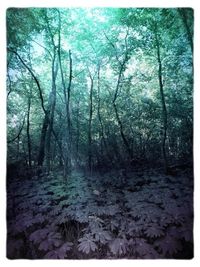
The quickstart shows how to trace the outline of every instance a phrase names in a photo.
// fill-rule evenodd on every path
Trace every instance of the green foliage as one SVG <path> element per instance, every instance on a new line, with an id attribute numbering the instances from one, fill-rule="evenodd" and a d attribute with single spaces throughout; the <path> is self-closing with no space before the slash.
<path id="1" fill-rule="evenodd" d="M 60 34 L 60 52 L 65 88 L 69 81 L 69 48 L 72 54 L 73 74 L 70 99 L 71 135 L 71 142 L 75 161 L 79 164 L 86 165 L 87 160 L 80 162 L 80 158 L 87 158 L 89 105 L 89 72 L 93 76 L 94 88 L 93 94 L 92 135 L 92 157 L 93 165 L 105 165 L 112 158 L 113 163 L 126 161 L 127 157 L 120 131 L 121 126 L 132 151 L 133 158 L 141 158 L 146 161 L 159 160 L 160 156 L 160 142 L 162 127 L 162 120 L 156 56 L 155 35 L 155 25 L 157 25 L 157 34 L 159 38 L 161 53 L 164 90 L 168 116 L 168 144 L 166 149 L 168 158 L 177 160 L 191 154 L 192 132 L 192 55 L 185 26 L 181 15 L 186 16 L 188 29 L 192 33 L 192 11 L 188 9 L 107 9 L 43 9 L 39 8 L 21 9 L 7 9 L 7 32 L 8 48 L 17 51 L 26 64 L 30 67 L 40 83 L 45 109 L 49 105 L 51 82 L 53 78 L 51 69 L 54 51 L 59 44 L 59 32 Z M 31 98 L 30 132 L 32 151 L 32 161 L 37 161 L 43 116 L 39 115 L 42 111 L 40 94 L 35 83 L 26 68 L 9 49 L 8 54 L 8 140 L 13 140 L 17 135 L 27 109 L 28 98 Z M 65 98 L 63 92 L 63 80 L 58 66 L 56 101 L 56 105 L 54 117 L 54 131 L 62 146 L 62 151 L 66 150 L 68 140 L 64 134 L 67 130 L 65 108 Z M 26 119 L 19 137 L 9 144 L 9 160 L 13 159 L 16 154 L 23 159 L 28 157 L 26 129 Z M 119 86 L 116 103 L 121 124 L 119 127 L 113 108 L 113 100 L 121 66 L 126 54 L 126 59 L 120 75 Z M 51 163 L 58 166 L 60 146 L 57 142 L 50 147 L 51 152 L 56 149 Z M 15 113 L 15 122 L 12 120 Z"/>

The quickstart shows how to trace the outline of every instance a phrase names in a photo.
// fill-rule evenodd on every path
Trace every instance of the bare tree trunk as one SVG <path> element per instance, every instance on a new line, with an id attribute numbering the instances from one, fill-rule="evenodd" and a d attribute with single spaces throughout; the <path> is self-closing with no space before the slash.
<path id="1" fill-rule="evenodd" d="M 101 138 L 101 140 L 102 140 L 105 147 L 106 149 L 106 142 L 104 133 L 104 129 L 101 116 L 101 104 L 100 89 L 100 66 L 98 67 L 97 82 L 97 87 L 98 101 L 97 112 L 99 121 L 100 129 L 99 134 Z"/>
<path id="2" fill-rule="evenodd" d="M 132 151 L 130 147 L 129 143 L 124 133 L 123 126 L 121 120 L 119 116 L 118 110 L 116 104 L 117 103 L 113 103 L 113 105 L 117 121 L 120 128 L 120 133 L 124 144 L 127 152 L 129 156 L 129 157 L 131 161 L 133 154 L 132 156 Z"/>
<path id="3" fill-rule="evenodd" d="M 13 50 L 9 49 L 8 50 L 13 53 L 18 57 L 20 61 L 29 72 L 35 82 L 39 92 L 41 104 L 43 110 L 45 115 L 45 117 L 43 121 L 43 124 L 41 132 L 40 144 L 38 156 L 37 162 L 38 160 L 38 166 L 42 166 L 43 164 L 45 152 L 45 146 L 46 134 L 48 126 L 49 118 L 49 110 L 46 110 L 44 104 L 43 96 L 41 87 L 39 81 L 35 75 L 32 70 L 25 62 L 17 52 Z"/>
<path id="4" fill-rule="evenodd" d="M 113 102 L 113 107 L 115 112 L 116 118 L 118 124 L 120 129 L 120 133 L 125 147 L 127 152 L 130 159 L 131 161 L 132 159 L 132 151 L 128 141 L 125 135 L 123 127 L 122 122 L 119 115 L 116 103 L 116 101 L 118 97 L 118 93 L 120 85 L 121 79 L 124 69 L 124 68 L 126 61 L 126 56 L 122 64 L 121 65 L 119 73 L 116 87 Z"/>
<path id="5" fill-rule="evenodd" d="M 72 144 L 71 127 L 71 121 L 70 104 L 71 91 L 72 77 L 72 61 L 71 52 L 69 49 L 69 79 L 67 91 L 67 119 L 68 137 L 68 152 L 69 150 L 68 165 L 69 171 L 71 171 L 72 149 Z"/>
<path id="6" fill-rule="evenodd" d="M 31 151 L 31 144 L 30 129 L 30 117 L 31 101 L 31 91 L 30 94 L 28 97 L 28 103 L 27 118 L 27 138 L 28 154 L 28 164 L 30 168 L 32 164 Z M 32 92 L 32 87 L 31 90 Z"/>
<path id="7" fill-rule="evenodd" d="M 50 165 L 51 157 L 51 138 L 53 130 L 54 116 L 56 101 L 56 79 L 57 75 L 58 67 L 56 63 L 56 56 L 57 52 L 55 46 L 54 49 L 54 55 L 52 65 L 52 89 L 49 98 L 50 112 L 49 121 L 49 125 L 47 133 L 46 144 L 47 149 L 46 152 L 47 171 L 49 172 L 51 168 L 51 163 Z"/>
<path id="8" fill-rule="evenodd" d="M 26 113 L 23 119 L 23 121 L 21 127 L 20 127 L 17 135 L 12 139 L 7 141 L 8 144 L 13 142 L 19 138 L 20 138 L 21 133 L 24 127 L 26 115 Z"/>
<path id="9" fill-rule="evenodd" d="M 123 127 L 122 122 L 119 115 L 116 103 L 116 101 L 118 97 L 120 86 L 121 81 L 123 73 L 124 72 L 126 63 L 128 59 L 128 49 L 127 40 L 129 32 L 129 29 L 128 29 L 124 40 L 125 48 L 125 52 L 123 60 L 120 60 L 118 56 L 117 51 L 115 44 L 111 42 L 107 36 L 108 35 L 105 35 L 107 39 L 111 45 L 115 50 L 116 54 L 116 59 L 119 65 L 119 72 L 116 86 L 114 96 L 112 103 L 113 103 L 113 107 L 115 112 L 116 119 L 120 130 L 120 134 L 122 138 L 123 142 L 124 145 L 129 157 L 129 158 L 131 162 L 133 154 L 132 151 L 131 146 L 130 146 L 128 141 L 125 135 Z"/>
<path id="10" fill-rule="evenodd" d="M 17 140 L 17 157 L 16 155 L 17 162 L 19 160 L 20 156 L 20 135 L 18 135 Z"/>
<path id="11" fill-rule="evenodd" d="M 98 100 L 97 111 L 100 127 L 99 134 L 101 138 L 101 155 L 103 152 L 102 144 L 104 146 L 107 156 L 109 160 L 109 162 L 112 162 L 112 158 L 110 156 L 108 149 L 107 143 L 105 137 L 104 128 L 101 115 L 101 104 L 100 87 L 100 65 L 98 66 L 97 79 L 97 94 Z"/>
<path id="12" fill-rule="evenodd" d="M 94 84 L 93 77 L 92 77 L 90 72 L 89 71 L 89 76 L 91 84 L 90 86 L 89 101 L 89 116 L 88 133 L 88 164 L 89 170 L 91 173 L 92 169 L 92 135 L 91 131 L 92 125 L 93 107 L 93 88 Z"/>
<path id="13" fill-rule="evenodd" d="M 80 111 L 80 100 L 78 100 L 77 107 L 76 122 L 76 127 L 77 131 L 76 136 L 76 162 L 78 166 L 79 164 L 79 148 L 80 132 L 80 123 L 79 119 Z"/>
<path id="14" fill-rule="evenodd" d="M 13 53 L 17 56 L 20 61 L 29 72 L 35 82 L 39 92 L 41 103 L 42 108 L 45 114 L 46 109 L 45 111 L 43 96 L 41 87 L 39 81 L 35 75 L 32 70 L 25 62 L 17 52 L 11 49 L 9 49 L 7 50 Z"/>
<path id="15" fill-rule="evenodd" d="M 46 135 L 49 124 L 49 117 L 48 113 L 45 114 L 45 118 L 44 118 L 41 132 L 40 143 L 38 156 L 37 160 L 38 164 L 38 166 L 42 166 L 44 161 L 45 151 L 45 147 Z"/>
<path id="16" fill-rule="evenodd" d="M 162 74 L 162 65 L 160 53 L 160 44 L 158 39 L 157 28 L 155 30 L 155 36 L 157 53 L 158 69 L 158 75 L 160 92 L 162 108 L 162 113 L 163 127 L 162 146 L 162 150 L 164 165 L 164 169 L 167 174 L 168 171 L 168 164 L 166 152 L 166 146 L 167 128 L 167 111 L 165 99 L 164 92 Z"/>
<path id="17" fill-rule="evenodd" d="M 64 177 L 68 176 L 67 175 L 71 170 L 71 143 L 71 121 L 70 106 L 71 88 L 73 75 L 72 77 L 72 61 L 71 52 L 69 49 L 69 75 L 68 86 L 66 86 L 62 64 L 61 55 L 61 19 L 60 12 L 57 8 L 58 15 L 59 17 L 58 36 L 58 59 L 60 70 L 64 99 L 65 103 L 66 121 L 67 132 L 65 136 L 64 137 L 64 145 L 65 151 L 63 152 L 64 164 Z"/>
<path id="18" fill-rule="evenodd" d="M 42 109 L 45 115 L 42 126 L 41 133 L 39 149 L 37 160 L 38 166 L 42 166 L 44 161 L 45 155 L 45 149 L 46 137 L 49 125 L 50 120 L 50 112 L 51 110 L 50 101 L 47 106 L 47 111 L 44 105 L 44 102 L 42 90 L 40 85 L 39 81 L 35 75 L 33 71 L 21 57 L 17 52 L 11 49 L 8 49 L 8 50 L 16 55 L 20 61 L 28 71 L 32 77 L 38 89 L 40 98 L 41 104 Z M 48 28 L 50 32 L 53 45 L 54 45 L 54 50 L 56 50 L 56 47 L 53 40 L 53 37 L 50 30 L 50 29 L 48 24 Z M 52 133 L 52 130 L 55 137 L 55 133 L 53 130 L 53 123 L 51 127 L 51 131 Z M 60 148 L 60 144 L 56 137 L 56 140 Z M 51 113 L 51 114 L 55 114 L 53 113 L 55 112 Z"/>
<path id="19" fill-rule="evenodd" d="M 70 104 L 71 91 L 72 79 L 72 61 L 71 52 L 69 49 L 69 77 L 68 86 L 66 87 L 62 65 L 61 59 L 60 46 L 60 42 L 59 40 L 58 53 L 58 57 L 61 75 L 63 91 L 65 104 L 66 119 L 67 131 L 65 138 L 66 149 L 65 150 L 63 155 L 64 157 L 64 174 L 65 178 L 68 172 L 69 173 L 71 170 L 71 144 L 71 123 Z"/>
<path id="20" fill-rule="evenodd" d="M 188 21 L 187 12 L 186 8 L 178 8 L 178 11 L 182 20 L 186 31 L 188 36 L 188 41 L 189 41 L 192 52 L 193 54 L 193 37 L 191 32 L 190 29 Z"/>

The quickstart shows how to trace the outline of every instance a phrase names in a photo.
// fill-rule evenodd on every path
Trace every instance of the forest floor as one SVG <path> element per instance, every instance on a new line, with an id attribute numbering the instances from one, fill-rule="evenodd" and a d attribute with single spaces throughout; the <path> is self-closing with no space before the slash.
<path id="1" fill-rule="evenodd" d="M 27 180 L 15 179 L 9 182 L 7 188 L 7 224 L 8 228 L 7 249 L 7 257 L 13 259 L 23 258 L 36 259 L 46 258 L 51 259 L 87 259 L 91 258 L 106 259 L 126 258 L 133 259 L 176 258 L 189 259 L 193 257 L 193 177 L 191 171 L 180 172 L 176 177 L 160 174 L 158 170 L 148 170 L 144 171 L 129 171 L 123 178 L 116 170 L 103 174 L 95 173 L 91 175 L 78 171 L 73 172 L 65 181 L 61 172 L 53 172 L 40 178 L 36 176 Z"/>

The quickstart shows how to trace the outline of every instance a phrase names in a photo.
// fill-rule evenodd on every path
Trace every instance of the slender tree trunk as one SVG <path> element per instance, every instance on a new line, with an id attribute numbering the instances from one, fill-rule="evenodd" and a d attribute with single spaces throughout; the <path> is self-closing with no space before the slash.
<path id="1" fill-rule="evenodd" d="M 58 35 L 58 59 L 60 68 L 61 78 L 63 90 L 65 104 L 66 120 L 66 128 L 67 126 L 66 134 L 64 137 L 65 140 L 64 145 L 65 150 L 63 155 L 64 157 L 64 177 L 68 176 L 67 175 L 71 170 L 71 161 L 72 153 L 71 148 L 72 144 L 71 131 L 71 122 L 70 103 L 71 92 L 72 78 L 73 78 L 72 73 L 73 72 L 72 65 L 72 61 L 71 50 L 69 50 L 69 75 L 68 86 L 66 86 L 62 64 L 61 55 L 61 17 L 60 12 L 57 8 L 59 18 Z"/>
<path id="2" fill-rule="evenodd" d="M 166 152 L 166 146 L 167 128 L 167 111 L 165 99 L 164 92 L 162 74 L 162 65 L 160 53 L 160 44 L 158 39 L 157 28 L 156 30 L 155 35 L 157 54 L 158 68 L 158 72 L 159 86 L 161 99 L 162 109 L 163 130 L 162 141 L 162 150 L 164 165 L 164 169 L 167 174 L 168 171 L 168 164 Z"/>
<path id="3" fill-rule="evenodd" d="M 187 10 L 184 8 L 178 8 L 178 11 L 182 20 L 186 31 L 188 36 L 188 41 L 189 41 L 192 52 L 193 54 L 193 38 L 192 34 L 190 30 L 189 23 L 188 24 Z"/>
<path id="4" fill-rule="evenodd" d="M 92 169 L 92 135 L 91 131 L 92 125 L 93 107 L 93 89 L 94 83 L 93 78 L 90 73 L 89 76 L 91 84 L 90 86 L 89 101 L 89 116 L 88 133 L 88 164 L 89 170 L 91 173 Z"/>
<path id="5" fill-rule="evenodd" d="M 30 129 L 30 117 L 31 101 L 31 91 L 30 94 L 28 97 L 28 104 L 27 119 L 27 137 L 28 153 L 28 164 L 30 168 L 32 164 L 31 151 L 31 144 Z"/>
<path id="6" fill-rule="evenodd" d="M 99 133 L 101 140 L 101 146 L 102 148 L 102 144 L 103 144 L 109 158 L 111 161 L 111 158 L 109 156 L 107 145 L 104 132 L 104 128 L 101 116 L 101 105 L 100 88 L 100 66 L 98 67 L 97 80 L 97 88 L 98 100 L 97 111 L 99 122 L 100 128 Z"/>
<path id="7" fill-rule="evenodd" d="M 78 166 L 79 164 L 79 148 L 80 132 L 80 122 L 79 118 L 80 114 L 79 115 L 80 111 L 80 100 L 78 100 L 77 107 L 76 122 L 76 127 L 77 131 L 76 138 L 76 162 Z"/>
<path id="8" fill-rule="evenodd" d="M 60 18 L 60 11 L 59 13 L 59 33 L 58 50 L 58 58 L 60 70 L 62 86 L 63 90 L 65 105 L 65 111 L 66 115 L 65 117 L 67 118 L 67 100 L 66 87 L 63 70 L 62 66 L 61 55 L 61 46 L 60 41 L 61 43 L 60 30 L 61 25 Z M 68 150 L 69 152 L 68 145 L 68 137 L 66 133 L 64 136 L 64 151 L 63 155 L 64 163 L 63 165 L 64 169 L 64 177 L 66 177 L 66 176 L 69 171 L 68 164 L 69 166 L 69 155 Z M 66 118 L 66 127 L 68 123 L 68 121 Z"/>
<path id="9" fill-rule="evenodd" d="M 19 138 L 20 138 L 21 133 L 24 127 L 26 117 L 26 113 L 25 116 L 24 116 L 22 124 L 19 130 L 17 135 L 12 139 L 7 141 L 8 144 L 13 142 Z"/>
<path id="10" fill-rule="evenodd" d="M 44 105 L 44 102 L 42 90 L 40 85 L 39 81 L 35 75 L 33 71 L 21 57 L 17 52 L 11 49 L 8 49 L 8 50 L 16 55 L 20 61 L 28 71 L 32 77 L 38 89 L 40 98 L 41 104 L 42 109 L 45 115 L 42 126 L 41 133 L 39 149 L 37 160 L 38 166 L 42 166 L 44 161 L 45 155 L 45 149 L 46 137 L 49 124 L 50 114 L 50 110 L 51 108 L 48 102 L 47 109 L 47 111 Z M 53 46 L 54 44 L 54 49 L 56 48 L 51 31 L 49 25 L 48 25 L 48 29 L 50 33 L 52 41 Z M 60 144 L 56 137 L 56 139 L 57 141 L 60 148 Z M 53 132 L 54 136 L 56 136 L 54 130 Z M 48 23 L 48 19 L 46 17 L 47 21 L 47 25 Z"/>
<path id="11" fill-rule="evenodd" d="M 51 162 L 51 138 L 53 130 L 54 117 L 56 101 L 56 79 L 57 75 L 58 67 L 56 63 L 56 57 L 57 51 L 56 53 L 56 48 L 54 48 L 54 55 L 52 65 L 52 89 L 49 98 L 50 112 L 49 121 L 49 125 L 47 133 L 46 143 L 47 151 L 46 149 L 47 168 L 48 172 L 50 171 L 51 167 L 50 160 Z"/>
<path id="12" fill-rule="evenodd" d="M 7 70 L 8 84 L 8 89 L 9 89 L 7 93 L 7 98 L 8 100 L 9 96 L 13 89 L 12 88 L 12 81 L 10 77 L 9 71 Z"/>
<path id="13" fill-rule="evenodd" d="M 132 151 L 128 141 L 124 133 L 124 131 L 121 119 L 120 118 L 117 107 L 116 102 L 118 95 L 118 93 L 120 85 L 121 79 L 123 72 L 126 61 L 126 57 L 121 65 L 119 73 L 116 87 L 113 102 L 113 106 L 115 113 L 117 122 L 120 129 L 120 133 L 125 147 L 127 152 L 130 159 L 131 161 L 132 159 Z"/>
<path id="14" fill-rule="evenodd" d="M 17 140 L 17 157 L 16 155 L 17 162 L 19 160 L 20 156 L 20 135 L 18 135 Z"/>
<path id="15" fill-rule="evenodd" d="M 38 161 L 38 166 L 42 166 L 44 161 L 45 151 L 45 147 L 46 135 L 49 124 L 49 111 L 47 111 L 46 115 L 45 113 L 45 118 L 44 118 L 41 132 L 40 143 L 38 156 L 37 163 Z"/>
<path id="16" fill-rule="evenodd" d="M 71 147 L 71 141 L 72 143 L 71 136 L 71 123 L 70 104 L 71 91 L 72 79 L 72 61 L 71 52 L 69 49 L 69 77 L 67 89 L 65 85 L 63 72 L 62 68 L 61 59 L 59 55 L 59 61 L 61 73 L 63 89 L 64 98 L 65 102 L 66 116 L 66 124 L 67 128 L 66 139 L 66 151 L 64 152 L 65 154 L 64 170 L 64 174 L 65 178 L 68 172 L 69 173 L 71 170 L 71 152 L 72 154 Z"/>
<path id="17" fill-rule="evenodd" d="M 130 160 L 132 160 L 132 155 L 133 157 L 132 151 L 130 147 L 129 143 L 124 133 L 123 125 L 122 124 L 121 120 L 119 116 L 118 110 L 116 104 L 117 103 L 113 103 L 113 105 L 116 117 L 117 122 L 120 128 L 120 133 L 124 144 L 127 152 L 129 156 Z"/>
<path id="18" fill-rule="evenodd" d="M 44 103 L 42 91 L 39 81 L 35 75 L 32 70 L 25 62 L 17 52 L 11 49 L 8 49 L 9 52 L 10 50 L 10 52 L 15 54 L 18 58 L 22 64 L 28 71 L 32 77 L 34 81 L 35 82 L 39 92 L 41 104 L 42 108 L 44 112 L 45 113 L 46 113 L 45 106 L 44 108 Z"/>
<path id="19" fill-rule="evenodd" d="M 72 144 L 71 127 L 71 121 L 70 102 L 71 94 L 72 76 L 72 61 L 71 52 L 69 49 L 69 79 L 67 91 L 67 120 L 68 138 L 68 149 L 69 153 L 68 164 L 69 171 L 71 171 L 71 167 L 72 163 L 71 164 L 72 156 Z"/>
<path id="20" fill-rule="evenodd" d="M 41 104 L 43 110 L 45 115 L 43 122 L 41 133 L 40 143 L 38 157 L 37 162 L 38 160 L 38 166 L 42 166 L 43 164 L 45 152 L 45 144 L 46 134 L 48 126 L 49 116 L 49 110 L 46 110 L 44 106 L 44 103 L 42 91 L 39 81 L 35 75 L 32 70 L 25 62 L 17 52 L 13 50 L 9 49 L 8 50 L 13 53 L 18 57 L 20 61 L 29 72 L 35 82 L 39 92 Z"/>

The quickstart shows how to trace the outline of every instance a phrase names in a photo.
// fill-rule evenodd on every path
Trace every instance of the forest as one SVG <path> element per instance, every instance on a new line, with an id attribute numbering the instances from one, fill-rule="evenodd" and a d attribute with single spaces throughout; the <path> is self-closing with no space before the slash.
<path id="1" fill-rule="evenodd" d="M 9 8 L 6 13 L 7 29 L 7 195 L 7 258 L 12 259 L 189 259 L 193 258 L 193 10 L 189 8 Z"/>

